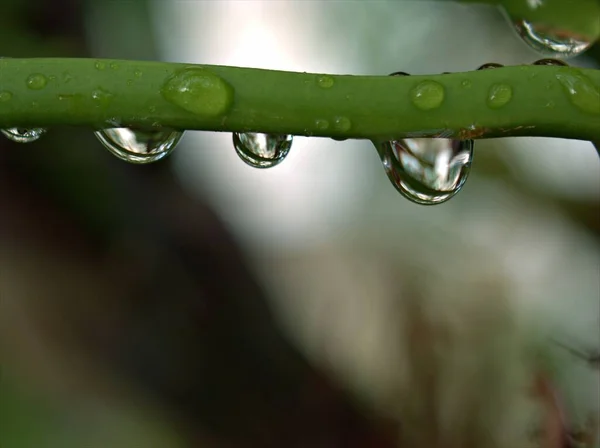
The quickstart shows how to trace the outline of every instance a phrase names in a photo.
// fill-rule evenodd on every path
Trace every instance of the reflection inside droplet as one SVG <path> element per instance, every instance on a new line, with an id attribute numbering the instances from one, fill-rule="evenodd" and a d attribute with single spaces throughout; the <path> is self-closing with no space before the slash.
<path id="1" fill-rule="evenodd" d="M 103 129 L 95 132 L 95 136 L 112 154 L 121 159 L 131 163 L 142 164 L 153 162 L 162 159 L 171 153 L 176 146 L 183 135 L 183 131 L 170 129 L 150 130 L 135 129 L 123 127 L 124 128 L 113 128 Z"/>
<path id="2" fill-rule="evenodd" d="M 259 133 L 233 133 L 233 141 L 235 149 L 238 155 L 244 162 L 253 167 L 258 168 L 268 168 L 276 166 L 283 161 L 289 152 L 293 141 L 293 135 L 278 135 Z"/>
<path id="3" fill-rule="evenodd" d="M 0 129 L 0 130 L 4 136 L 13 141 L 19 143 L 30 143 L 39 139 L 47 130 L 43 128 L 23 128 L 13 127 L 15 128 Z"/>
<path id="4" fill-rule="evenodd" d="M 516 20 L 513 25 L 519 35 L 532 49 L 541 54 L 549 56 L 567 58 L 578 56 L 589 48 L 593 42 L 582 37 L 577 37 L 568 31 L 564 30 L 559 30 L 540 24 L 536 24 L 523 20 Z"/>
<path id="5" fill-rule="evenodd" d="M 464 184 L 469 174 L 473 156 L 473 140 L 457 140 L 441 138 L 414 138 L 389 141 L 376 144 L 379 153 L 387 176 L 398 191 L 408 199 L 416 203 L 427 205 L 439 204 L 448 200 L 458 193 Z"/>

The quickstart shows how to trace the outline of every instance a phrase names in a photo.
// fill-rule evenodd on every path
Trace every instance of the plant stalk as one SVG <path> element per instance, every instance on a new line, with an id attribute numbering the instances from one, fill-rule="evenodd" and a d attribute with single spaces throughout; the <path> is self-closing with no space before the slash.
<path id="1" fill-rule="evenodd" d="M 54 58 L 50 59 L 0 59 L 0 128 L 70 125 L 98 128 L 116 127 L 167 128 L 230 132 L 259 132 L 277 134 L 382 140 L 405 137 L 440 137 L 470 139 L 515 136 L 541 136 L 600 141 L 600 70 L 526 65 L 460 73 L 411 76 L 360 76 L 299 73 L 247 68 L 140 61 Z M 187 73 L 202 73 L 205 80 L 186 87 L 195 93 L 183 107 L 169 99 L 169 83 Z M 217 79 L 230 97 L 221 105 L 209 91 Z M 431 91 L 419 87 L 437 85 L 438 101 L 441 87 L 443 100 L 429 104 Z M 489 102 L 494 93 L 506 95 L 510 89 L 509 101 Z M 176 94 L 186 96 L 185 78 Z M 206 99 L 206 105 L 201 104 L 202 94 Z"/>

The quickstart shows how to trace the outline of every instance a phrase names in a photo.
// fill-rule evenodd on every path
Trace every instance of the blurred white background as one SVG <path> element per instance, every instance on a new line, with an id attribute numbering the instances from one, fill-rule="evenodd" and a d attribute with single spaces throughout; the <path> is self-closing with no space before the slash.
<path id="1" fill-rule="evenodd" d="M 600 161 L 590 142 L 519 138 L 476 142 L 473 171 L 462 192 L 448 203 L 428 208 L 407 202 L 388 182 L 371 142 L 296 138 L 288 159 L 271 170 L 257 170 L 245 165 L 235 154 L 229 134 L 190 132 L 185 137 L 186 146 L 175 154 L 179 176 L 192 193 L 207 197 L 249 253 L 257 272 L 273 294 L 274 305 L 291 334 L 318 362 L 337 372 L 353 387 L 375 402 L 393 387 L 395 373 L 389 370 L 401 353 L 391 335 L 398 323 L 391 309 L 398 295 L 414 293 L 413 288 L 440 299 L 459 290 L 463 295 L 493 297 L 497 287 L 517 303 L 516 310 L 535 324 L 538 335 L 553 335 L 580 348 L 598 349 L 600 342 L 600 259 L 597 239 L 568 216 L 556 201 L 597 201 L 600 196 Z M 402 1 L 156 1 L 153 12 L 163 59 L 171 61 L 343 74 L 387 74 L 398 70 L 416 74 L 472 70 L 489 61 L 507 65 L 530 63 L 540 58 L 521 41 L 498 10 L 484 6 L 467 6 L 452 2 Z M 577 407 L 597 407 L 598 379 L 566 355 L 564 390 L 571 389 L 568 401 L 574 414 L 585 412 Z M 414 285 L 412 271 L 424 273 L 426 281 Z M 591 65 L 591 61 L 581 58 L 571 63 Z M 472 286 L 484 277 L 486 286 Z"/>

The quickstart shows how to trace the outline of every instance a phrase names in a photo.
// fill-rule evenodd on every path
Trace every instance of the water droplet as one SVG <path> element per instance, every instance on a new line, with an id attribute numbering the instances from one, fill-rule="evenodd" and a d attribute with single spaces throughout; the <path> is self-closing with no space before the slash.
<path id="1" fill-rule="evenodd" d="M 570 65 L 561 60 L 554 59 L 550 58 L 544 58 L 546 59 L 541 59 L 534 62 L 533 65 L 546 66 L 566 66 Z"/>
<path id="2" fill-rule="evenodd" d="M 0 91 L 0 102 L 7 102 L 11 100 L 12 98 L 12 93 L 8 91 Z"/>
<path id="3" fill-rule="evenodd" d="M 501 64 L 497 63 L 487 63 L 482 65 L 477 69 L 479 70 L 483 70 L 500 68 L 505 67 Z"/>
<path id="4" fill-rule="evenodd" d="M 444 100 L 445 94 L 444 87 L 438 82 L 428 80 L 421 82 L 411 90 L 410 94 L 413 104 L 418 108 L 422 110 L 431 110 L 440 107 Z"/>
<path id="5" fill-rule="evenodd" d="M 62 79 L 64 83 L 69 83 L 73 78 L 73 77 L 69 72 L 65 71 L 62 75 Z"/>
<path id="6" fill-rule="evenodd" d="M 134 76 L 137 78 L 141 78 L 143 74 L 144 73 L 140 70 L 138 69 L 134 71 Z"/>
<path id="7" fill-rule="evenodd" d="M 34 90 L 40 90 L 46 87 L 48 81 L 46 77 L 42 74 L 32 74 L 27 78 L 26 83 L 28 88 Z"/>
<path id="8" fill-rule="evenodd" d="M 578 70 L 571 68 L 559 69 L 559 73 L 555 75 L 572 104 L 584 112 L 593 114 L 600 115 L 600 90 L 591 80 Z"/>
<path id="9" fill-rule="evenodd" d="M 326 89 L 330 88 L 334 85 L 335 81 L 333 80 L 335 79 L 330 76 L 326 75 L 321 75 L 317 77 L 317 83 L 319 87 Z"/>
<path id="10" fill-rule="evenodd" d="M 506 84 L 499 83 L 492 85 L 488 93 L 487 103 L 490 108 L 495 109 L 500 108 L 504 106 L 510 102 L 512 98 L 512 88 Z"/>
<path id="11" fill-rule="evenodd" d="M 439 204 L 448 200 L 457 194 L 463 186 L 469 174 L 473 156 L 473 140 L 457 140 L 441 138 L 413 138 L 393 141 L 387 141 L 376 145 L 386 173 L 393 185 L 404 197 L 418 204 L 427 205 Z"/>
<path id="12" fill-rule="evenodd" d="M 193 68 L 180 71 L 168 79 L 161 89 L 162 96 L 168 101 L 189 112 L 200 115 L 211 116 L 218 116 L 222 115 L 228 111 L 232 104 L 234 95 L 234 90 L 225 80 L 213 73 L 207 70 L 198 68 Z"/>
<path id="13" fill-rule="evenodd" d="M 92 93 L 92 98 L 98 107 L 107 107 L 111 102 L 114 95 L 111 93 L 101 88 L 96 88 Z"/>
<path id="14" fill-rule="evenodd" d="M 113 70 L 118 70 L 119 66 L 116 62 L 112 62 L 111 64 L 110 62 L 110 68 Z"/>
<path id="15" fill-rule="evenodd" d="M 282 162 L 289 152 L 292 144 L 293 139 L 293 135 L 277 135 L 258 133 L 233 133 L 233 140 L 234 146 L 239 157 L 250 166 L 257 168 L 270 168 L 275 166 Z"/>
<path id="16" fill-rule="evenodd" d="M 351 128 L 352 124 L 350 119 L 346 117 L 342 116 L 334 118 L 334 129 L 338 131 L 345 132 L 349 131 Z"/>
<path id="17" fill-rule="evenodd" d="M 570 32 L 563 30 L 559 30 L 539 24 L 534 24 L 524 20 L 516 20 L 514 24 L 515 29 L 524 42 L 528 44 L 531 48 L 541 54 L 549 56 L 568 58 L 581 54 L 591 46 L 592 42 L 580 37 L 576 37 Z"/>
<path id="18" fill-rule="evenodd" d="M 95 135 L 102 144 L 114 155 L 120 159 L 131 163 L 140 164 L 144 164 L 157 161 L 169 155 L 174 149 L 183 135 L 183 131 L 170 129 L 152 130 L 144 130 L 128 128 L 109 128 L 96 131 Z"/>
<path id="19" fill-rule="evenodd" d="M 104 70 L 106 67 L 106 63 L 103 61 L 96 61 L 95 66 L 96 69 L 99 70 Z"/>
<path id="20" fill-rule="evenodd" d="M 133 85 L 133 81 L 132 79 L 128 79 L 126 82 L 126 85 L 129 86 Z"/>
<path id="21" fill-rule="evenodd" d="M 472 85 L 471 81 L 467 79 L 466 79 L 461 82 L 462 87 L 466 88 L 470 88 Z"/>
<path id="22" fill-rule="evenodd" d="M 315 126 L 320 130 L 327 130 L 329 127 L 330 126 L 328 120 L 322 119 L 317 119 L 315 122 Z"/>
<path id="23" fill-rule="evenodd" d="M 12 141 L 19 143 L 30 143 L 39 139 L 46 131 L 46 129 L 40 128 L 19 128 L 15 127 L 13 128 L 1 129 L 2 134 Z"/>

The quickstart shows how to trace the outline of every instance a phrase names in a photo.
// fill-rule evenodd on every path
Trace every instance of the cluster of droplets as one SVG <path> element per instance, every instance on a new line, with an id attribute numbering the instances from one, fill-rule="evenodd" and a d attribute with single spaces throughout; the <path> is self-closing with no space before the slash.
<path id="1" fill-rule="evenodd" d="M 594 41 L 590 38 L 582 35 L 579 35 L 569 30 L 557 28 L 540 22 L 540 23 L 512 17 L 505 11 L 504 11 L 507 18 L 523 41 L 531 48 L 538 53 L 547 57 L 560 58 L 571 58 L 580 55 L 593 45 Z M 530 0 L 530 9 L 534 10 L 543 5 L 544 0 Z M 592 15 L 589 17 L 581 17 L 582 22 L 586 20 L 597 23 L 599 19 L 597 15 Z M 585 12 L 576 11 L 574 7 L 570 13 L 575 14 L 585 14 Z"/>
<path id="2" fill-rule="evenodd" d="M 460 191 L 467 179 L 473 158 L 473 140 L 467 140 L 446 138 L 445 131 L 440 131 L 437 138 L 404 138 L 374 143 L 382 162 L 386 174 L 394 187 L 406 198 L 413 202 L 424 205 L 440 204 L 450 199 Z M 411 92 L 411 100 L 416 107 L 422 110 L 430 110 L 439 107 L 444 99 L 444 90 L 442 85 L 434 81 L 425 81 L 418 84 Z M 410 76 L 404 72 L 395 72 L 389 76 Z"/>
<path id="3" fill-rule="evenodd" d="M 445 202 L 457 194 L 466 182 L 472 164 L 474 143 L 472 139 L 479 132 L 475 125 L 456 136 L 442 128 L 405 138 L 374 142 L 388 177 L 394 186 L 403 196 L 416 203 L 427 205 Z M 209 117 L 223 117 L 233 103 L 233 89 L 223 79 L 209 71 L 199 68 L 190 68 L 176 73 L 167 80 L 160 91 L 165 100 L 189 113 Z M 108 123 L 110 127 L 99 129 L 93 134 L 114 156 L 131 163 L 144 164 L 161 160 L 170 154 L 181 140 L 184 131 L 163 127 L 157 122 L 149 128 L 125 127 L 116 118 Z M 294 136 L 251 132 L 235 132 L 233 136 L 233 146 L 240 159 L 250 166 L 257 168 L 271 168 L 281 163 L 289 153 Z M 600 94 L 586 78 L 576 73 L 558 71 L 556 78 L 573 104 L 585 112 L 600 114 Z M 433 80 L 422 80 L 409 91 L 409 98 L 415 109 L 423 112 L 434 111 L 444 104 L 446 92 L 443 85 Z M 353 125 L 348 117 L 337 116 L 329 119 L 321 117 L 315 120 L 315 129 L 342 140 Z M 496 83 L 489 87 L 486 104 L 493 109 L 505 107 L 512 101 L 513 90 L 507 83 Z M 47 131 L 42 128 L 9 128 L 0 130 L 7 138 L 19 143 L 34 142 Z M 27 80 L 27 86 L 34 90 L 42 90 L 49 80 L 43 75 L 34 73 Z M 91 95 L 100 108 L 113 100 L 111 95 L 97 88 Z M 327 75 L 316 76 L 316 85 L 322 89 L 331 89 L 335 83 L 334 78 Z M 540 59 L 534 65 L 566 66 L 565 62 L 554 59 Z M 502 64 L 486 63 L 477 70 L 499 69 Z M 4 91 L 0 93 L 0 102 L 10 101 L 11 95 Z M 403 72 L 395 72 L 389 76 L 411 76 Z M 462 86 L 469 89 L 471 81 L 463 79 Z M 148 112 L 155 113 L 155 107 L 151 106 Z"/>

